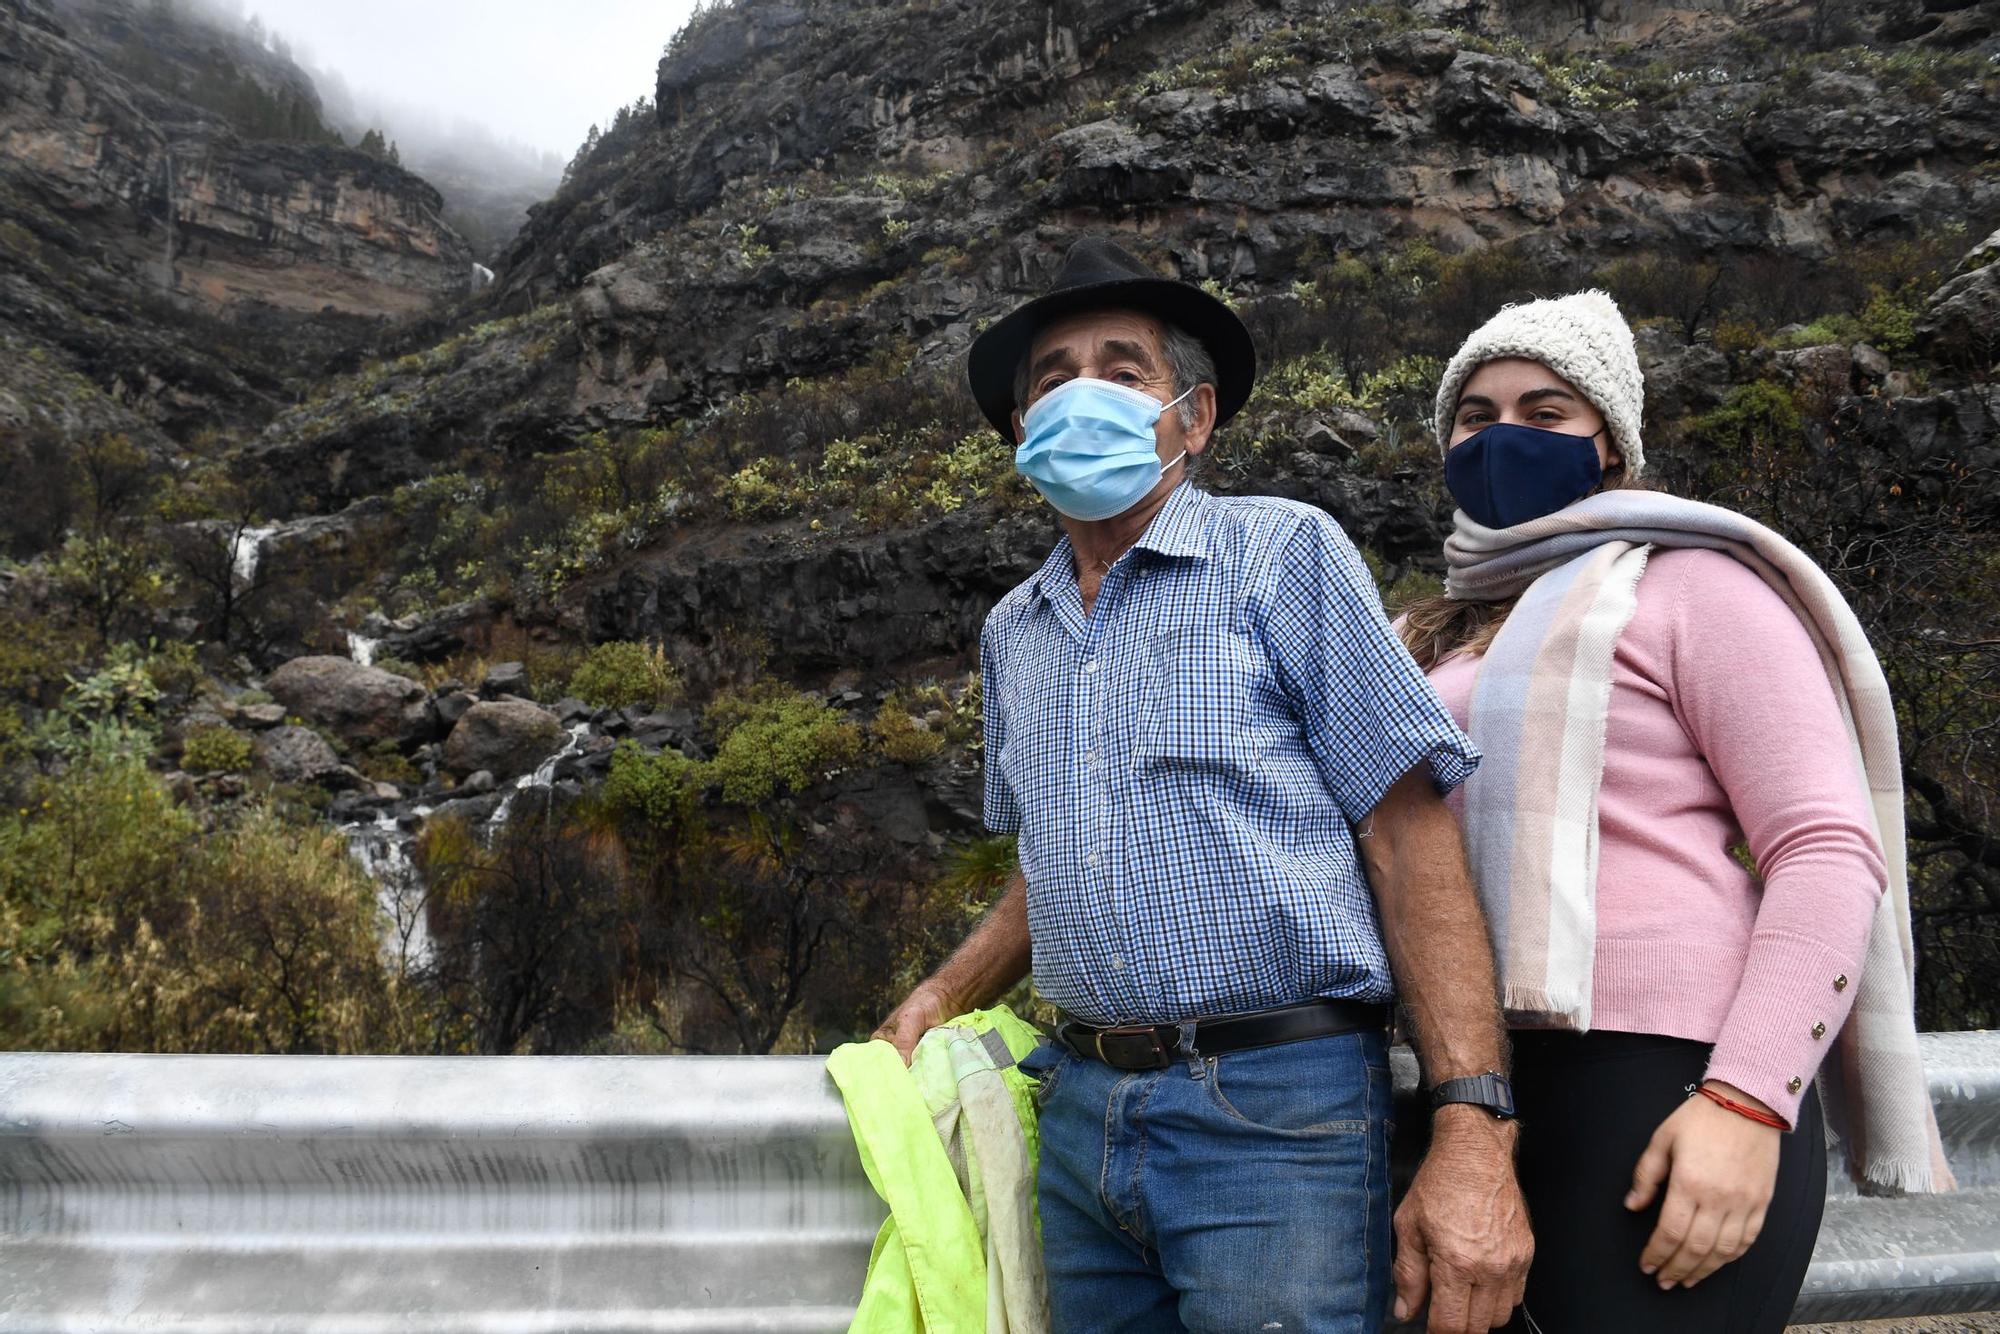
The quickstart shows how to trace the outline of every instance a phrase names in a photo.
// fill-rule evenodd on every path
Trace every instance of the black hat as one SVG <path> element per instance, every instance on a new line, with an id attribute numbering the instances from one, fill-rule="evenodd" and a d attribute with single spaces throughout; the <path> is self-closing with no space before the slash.
<path id="1" fill-rule="evenodd" d="M 1227 305 L 1192 284 L 1161 277 L 1121 247 L 1102 237 L 1087 237 L 1071 246 L 1049 292 L 1017 308 L 974 339 L 968 355 L 968 376 L 973 394 L 984 415 L 1009 441 L 1013 441 L 1014 381 L 1021 361 L 1040 330 L 1063 316 L 1090 309 L 1131 308 L 1150 314 L 1196 338 L 1208 350 L 1217 370 L 1217 426 L 1230 419 L 1248 398 L 1256 377 L 1256 353 L 1247 329 Z"/>

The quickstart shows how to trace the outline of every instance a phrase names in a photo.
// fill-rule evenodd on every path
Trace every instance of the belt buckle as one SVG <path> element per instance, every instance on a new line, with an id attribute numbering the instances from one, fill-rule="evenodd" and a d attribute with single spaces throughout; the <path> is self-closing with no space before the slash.
<path id="1" fill-rule="evenodd" d="M 1120 1038 L 1143 1037 L 1150 1043 L 1155 1064 L 1152 1068 L 1164 1069 L 1172 1064 L 1172 1055 L 1161 1040 L 1158 1027 L 1153 1025 L 1125 1025 L 1093 1029 L 1093 1045 L 1099 1061 L 1108 1065 L 1114 1064 L 1104 1052 L 1104 1039 L 1108 1036 Z"/>

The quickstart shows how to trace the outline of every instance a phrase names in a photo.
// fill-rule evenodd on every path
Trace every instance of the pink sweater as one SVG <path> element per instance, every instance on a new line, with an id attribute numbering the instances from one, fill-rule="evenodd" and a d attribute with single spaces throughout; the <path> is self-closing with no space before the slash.
<path id="1" fill-rule="evenodd" d="M 1656 549 L 1638 586 L 1636 614 L 1615 648 L 1602 790 L 1592 1027 L 1679 1037 L 1715 1044 L 1707 1077 L 1728 1082 L 1766 1102 L 1789 1121 L 1847 1014 L 1886 870 L 1834 693 L 1804 626 L 1757 574 L 1725 554 L 1699 549 Z M 1430 682 L 1464 726 L 1479 657 L 1462 653 L 1434 668 Z M 1732 858 L 1730 848 L 1747 843 L 1763 883 Z"/>

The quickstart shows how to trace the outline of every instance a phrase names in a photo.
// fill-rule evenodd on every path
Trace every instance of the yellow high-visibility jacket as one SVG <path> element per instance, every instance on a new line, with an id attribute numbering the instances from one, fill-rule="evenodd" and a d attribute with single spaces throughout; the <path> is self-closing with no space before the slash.
<path id="1" fill-rule="evenodd" d="M 883 1041 L 845 1044 L 829 1055 L 828 1070 L 840 1089 L 865 1172 L 891 1211 L 875 1241 L 851 1334 L 1040 1334 L 1048 1329 L 1047 1298 L 1034 1196 L 1038 1150 L 1033 1081 L 1014 1064 L 1040 1041 L 1034 1029 L 1003 1007 L 969 1012 L 933 1029 L 920 1041 L 907 1069 L 893 1046 Z"/>

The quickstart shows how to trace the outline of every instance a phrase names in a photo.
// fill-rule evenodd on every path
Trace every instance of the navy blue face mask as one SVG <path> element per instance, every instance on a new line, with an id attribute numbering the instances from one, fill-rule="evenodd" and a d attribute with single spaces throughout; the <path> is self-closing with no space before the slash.
<path id="1" fill-rule="evenodd" d="M 1523 425 L 1495 422 L 1446 452 L 1445 475 L 1448 489 L 1468 516 L 1486 528 L 1505 529 L 1550 514 L 1591 492 L 1603 477 L 1593 436 L 1579 436 Z"/>

